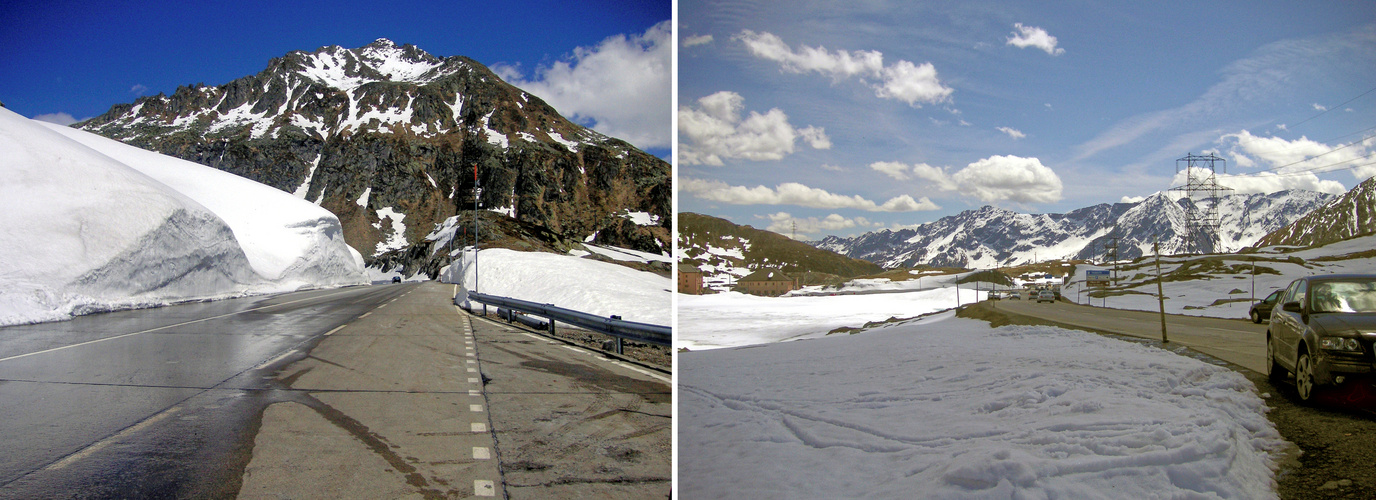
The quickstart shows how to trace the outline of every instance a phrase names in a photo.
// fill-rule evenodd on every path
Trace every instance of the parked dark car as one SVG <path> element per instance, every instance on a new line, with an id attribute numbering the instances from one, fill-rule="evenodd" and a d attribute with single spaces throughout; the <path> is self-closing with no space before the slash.
<path id="1" fill-rule="evenodd" d="M 1273 309 L 1279 298 L 1285 290 L 1281 289 L 1272 293 L 1262 300 L 1252 305 L 1249 311 L 1249 316 L 1252 322 L 1258 324 L 1265 320 L 1269 320 Z"/>
<path id="2" fill-rule="evenodd" d="M 1300 400 L 1307 402 L 1329 385 L 1342 384 L 1349 376 L 1371 374 L 1373 363 L 1373 342 L 1376 338 L 1376 275 L 1361 275 L 1350 274 L 1314 276 L 1294 280 L 1282 293 L 1278 307 L 1273 310 L 1267 334 L 1267 364 L 1269 377 L 1274 381 L 1284 380 L 1292 372 Z"/>

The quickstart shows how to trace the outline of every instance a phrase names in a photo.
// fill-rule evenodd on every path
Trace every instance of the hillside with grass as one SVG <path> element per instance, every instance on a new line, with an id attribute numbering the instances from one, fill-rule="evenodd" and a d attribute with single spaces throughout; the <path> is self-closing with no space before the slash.
<path id="1" fill-rule="evenodd" d="M 748 225 L 738 225 L 727 220 L 702 214 L 684 212 L 677 215 L 679 239 L 677 251 L 681 266 L 695 266 L 702 270 L 709 285 L 719 281 L 732 281 L 764 267 L 774 267 L 799 278 L 803 284 L 827 284 L 835 280 L 882 272 L 877 264 L 820 249 L 773 232 L 760 230 Z"/>
<path id="2" fill-rule="evenodd" d="M 1263 237 L 1256 243 L 1256 247 L 1275 246 L 1279 245 L 1290 246 L 1311 247 L 1324 245 L 1376 233 L 1376 176 L 1362 182 L 1345 194 L 1310 212 L 1294 222 Z"/>

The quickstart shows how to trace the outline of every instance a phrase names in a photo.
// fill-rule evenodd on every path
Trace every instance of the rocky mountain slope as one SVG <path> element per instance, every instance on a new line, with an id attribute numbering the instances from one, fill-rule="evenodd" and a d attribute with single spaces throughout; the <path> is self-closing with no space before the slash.
<path id="1" fill-rule="evenodd" d="M 1318 246 L 1376 233 L 1376 176 L 1360 183 L 1347 192 L 1288 225 L 1274 231 L 1260 239 L 1254 244 L 1259 247 L 1277 245 L 1300 246 Z"/>
<path id="2" fill-rule="evenodd" d="M 214 87 L 197 84 L 123 104 L 76 126 L 129 144 L 221 169 L 277 188 L 313 202 L 338 215 L 347 241 L 370 259 L 385 252 L 404 250 L 446 218 L 471 207 L 475 173 L 481 188 L 481 206 L 579 241 L 595 234 L 597 240 L 659 253 L 668 249 L 672 189 L 670 164 L 630 145 L 570 122 L 542 100 L 506 83 L 479 62 L 460 56 L 438 58 L 416 47 L 380 39 L 361 48 L 324 47 L 312 52 L 296 51 L 270 61 L 264 71 Z"/>
<path id="3" fill-rule="evenodd" d="M 779 268 L 790 274 L 796 273 L 805 284 L 817 284 L 831 277 L 848 277 L 876 273 L 881 270 L 879 266 L 863 260 L 855 259 L 817 248 L 772 232 L 735 224 L 727 220 L 700 214 L 687 212 L 678 214 L 678 244 L 676 250 L 681 267 L 697 266 L 710 278 L 728 279 L 728 276 L 743 277 L 760 268 L 770 267 Z"/>
<path id="4" fill-rule="evenodd" d="M 816 243 L 817 247 L 891 268 L 921 265 L 978 268 L 992 268 L 1052 259 L 1101 259 L 1106 253 L 1105 245 L 1118 236 L 1118 256 L 1124 260 L 1150 254 L 1153 242 L 1160 240 L 1162 253 L 1183 253 L 1188 199 L 1177 200 L 1165 193 L 1157 193 L 1137 203 L 1100 204 L 1061 214 L 1024 214 L 988 206 L 947 217 L 909 229 L 876 231 L 849 238 L 830 236 Z M 1230 195 L 1219 199 L 1220 228 L 1217 246 L 1202 235 L 1196 235 L 1207 253 L 1235 251 L 1253 243 L 1270 231 L 1283 227 L 1331 199 L 1331 195 L 1309 191 L 1294 190 L 1270 194 Z"/>

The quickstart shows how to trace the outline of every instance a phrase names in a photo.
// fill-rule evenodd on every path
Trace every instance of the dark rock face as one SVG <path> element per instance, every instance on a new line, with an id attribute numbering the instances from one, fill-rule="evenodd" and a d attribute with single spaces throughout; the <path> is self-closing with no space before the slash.
<path id="1" fill-rule="evenodd" d="M 309 53 L 300 50 L 272 60 L 264 71 L 214 88 L 199 84 L 179 87 L 171 96 L 160 94 L 113 106 L 107 113 L 78 124 L 80 128 L 144 148 L 221 169 L 301 196 L 330 210 L 342 220 L 346 240 L 368 258 L 403 247 L 399 242 L 417 243 L 442 219 L 472 207 L 475 169 L 483 208 L 503 210 L 522 222 L 544 227 L 561 237 L 579 241 L 595 232 L 621 236 L 639 249 L 658 252 L 668 248 L 672 189 L 670 164 L 622 141 L 604 136 L 567 120 L 540 99 L 506 83 L 481 64 L 461 56 L 438 58 L 413 46 L 381 40 L 353 50 L 330 45 Z M 659 217 L 661 231 L 624 228 L 616 213 L 647 212 Z M 402 215 L 403 234 L 395 234 L 387 211 Z M 647 235 L 659 243 L 650 246 Z"/>

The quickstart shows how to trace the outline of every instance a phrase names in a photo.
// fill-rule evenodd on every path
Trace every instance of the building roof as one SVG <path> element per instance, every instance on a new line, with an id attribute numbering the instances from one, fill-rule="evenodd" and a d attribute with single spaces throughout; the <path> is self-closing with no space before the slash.
<path id="1" fill-rule="evenodd" d="M 775 268 L 764 268 L 738 280 L 738 282 L 757 281 L 765 282 L 772 281 L 787 281 L 792 282 L 793 278 L 783 273 L 779 270 Z"/>

